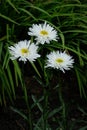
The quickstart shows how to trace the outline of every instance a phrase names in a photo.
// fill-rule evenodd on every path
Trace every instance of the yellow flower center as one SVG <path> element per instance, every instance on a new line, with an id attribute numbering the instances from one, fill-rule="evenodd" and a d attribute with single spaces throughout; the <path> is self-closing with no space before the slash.
<path id="1" fill-rule="evenodd" d="M 21 51 L 22 55 L 26 54 L 30 51 L 26 48 L 22 48 Z"/>
<path id="2" fill-rule="evenodd" d="M 48 35 L 48 32 L 45 30 L 43 30 L 39 33 L 42 35 Z"/>
<path id="3" fill-rule="evenodd" d="M 62 63 L 63 61 L 63 59 L 59 58 L 55 60 L 57 61 L 55 62 Z"/>

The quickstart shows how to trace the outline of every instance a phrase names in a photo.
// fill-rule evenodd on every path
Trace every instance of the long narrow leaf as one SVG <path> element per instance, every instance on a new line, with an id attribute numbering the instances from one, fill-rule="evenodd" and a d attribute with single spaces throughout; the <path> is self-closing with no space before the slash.
<path id="1" fill-rule="evenodd" d="M 33 14 L 26 10 L 22 8 L 20 8 L 18 9 L 24 12 L 35 20 L 37 20 L 34 16 Z"/>
<path id="2" fill-rule="evenodd" d="M 20 13 L 15 6 L 10 0 L 7 0 L 7 1 L 14 10 L 18 13 Z"/>
<path id="3" fill-rule="evenodd" d="M 0 13 L 0 17 L 1 17 L 7 20 L 12 23 L 19 25 L 21 25 L 10 18 Z"/>
<path id="4" fill-rule="evenodd" d="M 10 107 L 12 111 L 13 111 L 18 114 L 23 118 L 28 121 L 28 119 L 26 115 L 22 112 L 15 108 L 11 107 Z"/>

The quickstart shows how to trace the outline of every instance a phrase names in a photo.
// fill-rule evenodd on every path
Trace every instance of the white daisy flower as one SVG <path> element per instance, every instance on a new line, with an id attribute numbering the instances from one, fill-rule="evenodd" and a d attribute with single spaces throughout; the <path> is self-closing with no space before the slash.
<path id="1" fill-rule="evenodd" d="M 48 43 L 49 45 L 50 41 L 55 40 L 53 41 L 57 41 L 58 37 L 57 32 L 55 29 L 45 22 L 44 24 L 38 24 L 40 25 L 35 24 L 31 25 L 33 26 L 29 28 L 29 30 L 28 35 L 37 37 L 34 39 L 37 41 L 37 45 L 39 42 L 41 44 Z"/>
<path id="2" fill-rule="evenodd" d="M 69 69 L 73 67 L 74 59 L 71 59 L 73 58 L 64 51 L 64 52 L 55 51 L 57 52 L 52 51 L 54 52 L 51 52 L 51 53 L 47 55 L 47 60 L 46 67 L 51 67 L 55 69 L 55 68 L 60 70 L 64 72 L 66 71 L 64 70 L 71 70 Z"/>
<path id="3" fill-rule="evenodd" d="M 12 60 L 19 59 L 19 61 L 24 61 L 24 63 L 28 60 L 31 62 L 35 61 L 39 56 L 40 58 L 40 56 L 37 52 L 38 46 L 37 46 L 33 43 L 30 42 L 32 41 L 23 40 L 25 41 L 21 41 L 14 45 L 10 47 L 8 47 L 9 49 L 9 51 L 11 55 L 11 57 L 10 57 Z"/>

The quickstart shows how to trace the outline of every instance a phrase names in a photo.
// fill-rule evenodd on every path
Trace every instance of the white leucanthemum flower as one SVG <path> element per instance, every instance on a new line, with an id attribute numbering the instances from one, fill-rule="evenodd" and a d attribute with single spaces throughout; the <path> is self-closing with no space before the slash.
<path id="1" fill-rule="evenodd" d="M 37 45 L 39 42 L 41 44 L 48 43 L 49 45 L 50 41 L 55 40 L 53 41 L 57 41 L 58 37 L 57 32 L 55 29 L 45 22 L 44 24 L 38 24 L 40 25 L 35 24 L 31 25 L 33 26 L 29 28 L 29 30 L 28 35 L 37 37 L 34 39 L 37 41 Z"/>
<path id="2" fill-rule="evenodd" d="M 66 71 L 64 70 L 71 70 L 69 69 L 73 67 L 74 59 L 71 59 L 73 58 L 64 51 L 64 52 L 55 51 L 57 52 L 52 51 L 54 52 L 51 52 L 51 53 L 47 55 L 47 60 L 46 67 L 51 67 L 55 69 L 55 68 L 60 70 L 64 72 Z"/>
<path id="3" fill-rule="evenodd" d="M 21 41 L 16 44 L 7 48 L 9 48 L 9 51 L 11 55 L 11 57 L 10 57 L 12 60 L 19 59 L 19 61 L 24 61 L 24 63 L 28 60 L 31 62 L 35 61 L 39 56 L 40 58 L 40 56 L 37 52 L 38 46 L 37 46 L 33 43 L 30 42 L 32 41 L 23 40 L 25 41 Z"/>

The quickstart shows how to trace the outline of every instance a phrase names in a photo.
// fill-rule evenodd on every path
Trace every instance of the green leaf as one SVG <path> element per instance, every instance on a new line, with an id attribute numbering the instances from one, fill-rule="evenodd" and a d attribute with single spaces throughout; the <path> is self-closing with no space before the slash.
<path id="1" fill-rule="evenodd" d="M 13 111 L 18 114 L 26 120 L 28 121 L 28 119 L 26 115 L 22 112 L 15 108 L 11 107 L 10 107 L 12 111 Z"/>
<path id="2" fill-rule="evenodd" d="M 7 72 L 10 84 L 14 97 L 15 99 L 15 93 L 14 82 L 12 77 L 12 73 L 10 67 L 8 65 L 7 70 Z"/>
<path id="3" fill-rule="evenodd" d="M 1 17 L 7 20 L 12 23 L 19 25 L 21 25 L 10 18 L 0 13 L 0 17 Z"/>
<path id="4" fill-rule="evenodd" d="M 37 20 L 34 16 L 33 14 L 26 10 L 22 8 L 20 8 L 18 9 L 22 11 L 31 17 L 35 20 Z"/>
<path id="5" fill-rule="evenodd" d="M 15 6 L 10 0 L 7 0 L 7 1 L 12 8 L 18 13 L 20 13 Z"/>
<path id="6" fill-rule="evenodd" d="M 16 60 L 13 60 L 12 62 L 14 66 L 14 70 L 15 74 L 16 85 L 18 86 L 18 78 L 20 81 L 22 86 L 23 86 L 23 82 L 21 70 Z"/>
<path id="7" fill-rule="evenodd" d="M 39 103 L 40 99 L 39 101 L 35 98 L 36 97 L 32 95 L 32 98 L 35 104 L 36 105 L 37 105 L 40 111 L 43 112 L 43 110 L 41 104 Z M 42 97 L 41 99 L 43 99 Z"/>
<path id="8" fill-rule="evenodd" d="M 33 62 L 30 62 L 36 72 L 41 79 L 41 76 L 38 70 Z"/>

